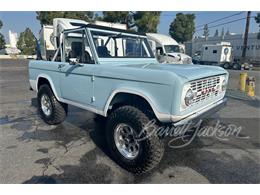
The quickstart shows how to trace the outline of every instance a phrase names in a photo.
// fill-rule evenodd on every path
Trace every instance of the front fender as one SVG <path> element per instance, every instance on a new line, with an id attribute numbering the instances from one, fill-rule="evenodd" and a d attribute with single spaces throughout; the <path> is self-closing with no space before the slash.
<path id="1" fill-rule="evenodd" d="M 48 81 L 50 84 L 52 90 L 56 98 L 60 101 L 60 98 L 59 93 L 60 95 L 59 91 L 61 90 L 56 90 L 55 84 L 54 83 L 52 79 L 49 75 L 45 74 L 40 74 L 37 76 L 36 83 L 36 89 L 37 93 L 39 89 L 38 88 L 38 83 L 41 78 L 43 78 L 47 80 L 48 80 Z"/>
<path id="2" fill-rule="evenodd" d="M 107 116 L 107 113 L 109 109 L 109 107 L 115 96 L 120 93 L 124 93 L 129 94 L 136 95 L 144 99 L 148 102 L 152 109 L 155 115 L 159 121 L 164 122 L 170 121 L 171 102 L 169 100 L 168 105 L 169 106 L 165 106 L 162 104 L 160 96 L 155 93 L 149 92 L 143 89 L 141 90 L 137 88 L 124 87 L 120 87 L 120 88 L 113 90 L 109 97 L 108 98 L 105 105 L 104 112 L 105 116 Z"/>

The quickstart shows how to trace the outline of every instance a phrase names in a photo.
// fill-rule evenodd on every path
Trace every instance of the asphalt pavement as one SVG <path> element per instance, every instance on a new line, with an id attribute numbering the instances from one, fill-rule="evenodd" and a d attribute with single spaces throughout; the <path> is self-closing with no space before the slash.
<path id="1" fill-rule="evenodd" d="M 28 73 L 28 60 L 0 60 L 0 183 L 260 183 L 260 138 L 259 134 L 260 128 L 259 120 L 260 116 L 259 108 L 260 104 L 258 99 L 240 100 L 242 99 L 228 97 L 227 106 L 206 121 L 203 127 L 207 126 L 211 127 L 221 124 L 239 131 L 239 136 L 225 136 L 221 134 L 210 137 L 203 136 L 197 137 L 186 148 L 169 148 L 169 139 L 165 139 L 166 152 L 159 166 L 149 173 L 139 176 L 134 176 L 120 167 L 110 158 L 104 136 L 104 122 L 91 113 L 69 105 L 68 117 L 62 124 L 55 126 L 46 125 L 39 117 L 37 112 L 36 93 L 29 90 Z M 230 71 L 230 78 L 229 89 L 235 90 L 239 71 Z M 252 70 L 251 74 L 255 74 L 259 78 L 258 72 Z M 222 133 L 231 132 L 226 129 Z"/>

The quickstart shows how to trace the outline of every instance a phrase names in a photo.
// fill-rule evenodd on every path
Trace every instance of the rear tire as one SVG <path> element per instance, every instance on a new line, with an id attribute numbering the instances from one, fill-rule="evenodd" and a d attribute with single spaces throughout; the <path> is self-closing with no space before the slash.
<path id="1" fill-rule="evenodd" d="M 50 87 L 46 84 L 40 86 L 37 96 L 38 108 L 38 110 L 42 119 L 48 124 L 52 125 L 56 125 L 62 123 L 65 119 L 67 115 L 67 104 L 62 103 L 57 100 Z"/>
<path id="2" fill-rule="evenodd" d="M 122 106 L 113 111 L 109 117 L 107 123 L 106 132 L 106 136 L 108 144 L 109 149 L 113 159 L 123 168 L 132 173 L 137 174 L 141 174 L 146 172 L 152 169 L 158 165 L 162 158 L 164 153 L 164 146 L 163 141 L 159 139 L 157 135 L 153 133 L 152 135 L 145 138 L 144 140 L 138 141 L 135 140 L 138 147 L 134 148 L 139 151 L 131 155 L 127 156 L 123 154 L 118 145 L 115 132 L 118 132 L 118 127 L 121 125 L 129 126 L 126 128 L 131 128 L 133 133 L 134 137 L 140 134 L 143 128 L 146 124 L 153 119 L 149 113 L 145 113 L 139 109 L 133 106 Z M 122 148 L 126 148 L 128 144 L 123 144 Z M 129 151 L 133 150 L 130 147 Z M 156 125 L 153 127 L 158 128 Z"/>
<path id="3" fill-rule="evenodd" d="M 235 64 L 237 63 L 233 64 L 233 69 L 235 70 L 239 70 L 239 64 Z"/>
<path id="4" fill-rule="evenodd" d="M 224 69 L 229 69 L 230 65 L 229 63 L 224 63 L 223 66 Z"/>

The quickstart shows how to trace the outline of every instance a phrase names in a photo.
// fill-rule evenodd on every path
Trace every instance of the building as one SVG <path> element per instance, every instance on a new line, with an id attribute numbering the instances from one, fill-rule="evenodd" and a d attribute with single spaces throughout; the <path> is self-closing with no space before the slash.
<path id="1" fill-rule="evenodd" d="M 222 42 L 230 42 L 233 50 L 233 56 L 235 60 L 240 60 L 242 55 L 243 46 L 244 36 L 243 34 L 238 34 L 230 33 L 222 36 L 218 36 L 208 37 L 206 40 L 205 37 L 195 37 L 192 41 L 188 42 L 185 43 L 185 45 L 186 53 L 191 56 L 194 56 L 195 52 L 200 51 L 203 45 L 206 44 L 214 44 Z M 246 56 L 246 60 L 251 63 L 256 65 L 260 65 L 260 39 L 257 39 L 257 37 L 258 33 L 249 33 L 248 36 L 248 40 Z"/>
<path id="2" fill-rule="evenodd" d="M 17 45 L 18 37 L 17 33 L 13 32 L 12 33 L 10 29 L 9 31 L 9 43 L 11 48 L 17 48 Z"/>
<path id="3" fill-rule="evenodd" d="M 1 50 L 0 49 L 0 54 L 9 55 L 16 55 L 21 53 L 21 52 L 17 47 L 18 36 L 17 33 L 13 32 L 12 33 L 10 29 L 8 33 L 9 37 L 9 44 L 4 45 L 7 47 L 5 48 Z"/>

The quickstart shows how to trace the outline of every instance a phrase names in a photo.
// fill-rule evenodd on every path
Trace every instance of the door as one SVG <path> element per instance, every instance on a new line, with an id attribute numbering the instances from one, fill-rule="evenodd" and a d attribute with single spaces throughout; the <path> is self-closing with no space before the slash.
<path id="1" fill-rule="evenodd" d="M 93 83 L 93 70 L 94 62 L 92 53 L 90 49 L 89 42 L 86 36 L 85 30 L 81 30 L 77 31 L 73 31 L 64 33 L 63 45 L 62 62 L 59 67 L 59 71 L 61 72 L 60 77 L 60 83 L 61 95 L 63 99 L 71 101 L 74 103 L 78 103 L 82 105 L 91 105 L 93 102 L 93 93 L 94 88 Z"/>

